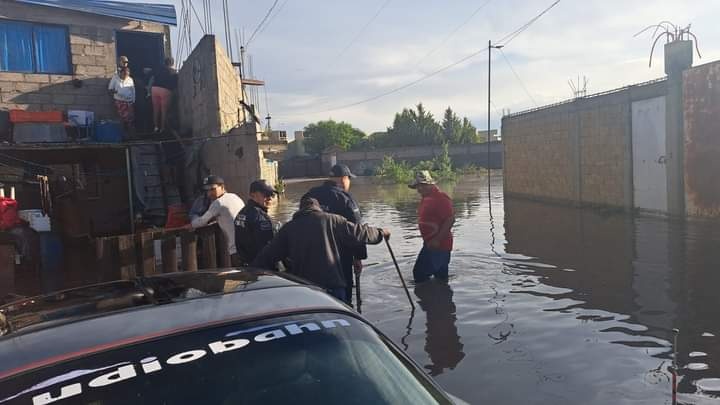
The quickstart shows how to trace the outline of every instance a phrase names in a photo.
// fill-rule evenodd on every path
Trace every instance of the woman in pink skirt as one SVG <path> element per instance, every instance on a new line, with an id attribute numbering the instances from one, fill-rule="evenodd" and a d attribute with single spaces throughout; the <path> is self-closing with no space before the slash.
<path id="1" fill-rule="evenodd" d="M 166 127 L 167 115 L 172 100 L 172 96 L 177 87 L 177 73 L 174 67 L 174 60 L 171 58 L 165 58 L 165 66 L 156 73 L 152 79 L 152 87 L 151 89 L 155 132 L 163 132 Z"/>
<path id="2" fill-rule="evenodd" d="M 135 91 L 134 82 L 130 74 L 130 70 L 126 65 L 120 69 L 119 73 L 113 76 L 108 86 L 109 93 L 113 95 L 115 107 L 122 122 L 125 130 L 132 133 L 134 130 L 134 113 Z"/>

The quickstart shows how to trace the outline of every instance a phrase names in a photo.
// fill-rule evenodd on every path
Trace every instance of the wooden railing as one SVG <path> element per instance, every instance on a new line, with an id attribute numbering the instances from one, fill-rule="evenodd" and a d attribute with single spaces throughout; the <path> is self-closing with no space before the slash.
<path id="1" fill-rule="evenodd" d="M 164 229 L 144 232 L 131 235 L 125 235 L 95 238 L 96 264 L 101 281 L 107 281 L 181 271 L 196 271 L 200 269 L 206 269 L 230 267 L 230 260 L 226 246 L 226 240 L 217 223 L 197 230 L 179 229 L 170 230 Z M 155 241 L 160 241 L 160 257 L 156 257 Z"/>

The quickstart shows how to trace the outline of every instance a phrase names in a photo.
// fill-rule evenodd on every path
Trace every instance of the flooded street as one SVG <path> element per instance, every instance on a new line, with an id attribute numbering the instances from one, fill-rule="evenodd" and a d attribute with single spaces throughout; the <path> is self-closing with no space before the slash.
<path id="1" fill-rule="evenodd" d="M 493 180 L 489 206 L 485 178 L 467 178 L 442 188 L 453 197 L 457 219 L 449 285 L 431 282 L 414 287 L 411 268 L 422 243 L 416 225 L 417 194 L 405 186 L 377 186 L 362 178 L 354 182 L 351 190 L 369 224 L 387 227 L 393 232 L 391 243 L 418 307 L 412 313 L 385 245 L 371 246 L 362 279 L 363 314 L 401 346 L 449 391 L 473 404 L 671 404 L 672 328 L 678 328 L 679 404 L 720 404 L 720 271 L 720 226 L 713 222 L 676 222 L 654 217 L 632 217 L 615 213 L 577 209 L 504 198 L 500 174 Z M 283 222 L 296 210 L 298 199 L 314 182 L 289 183 L 286 196 L 274 210 Z"/>

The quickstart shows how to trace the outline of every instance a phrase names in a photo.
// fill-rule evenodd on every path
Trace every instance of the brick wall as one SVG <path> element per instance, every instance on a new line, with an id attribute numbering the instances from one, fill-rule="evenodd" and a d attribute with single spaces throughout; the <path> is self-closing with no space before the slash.
<path id="1" fill-rule="evenodd" d="M 505 147 L 504 168 L 505 192 L 535 198 L 582 204 L 633 208 L 632 169 L 631 102 L 659 96 L 666 94 L 666 82 L 660 82 L 627 87 L 616 91 L 503 118 L 502 127 L 503 143 Z"/>
<path id="2" fill-rule="evenodd" d="M 116 63 L 115 30 L 128 30 L 159 33 L 167 33 L 168 27 L 158 24 L 145 22 L 140 29 L 138 22 L 49 7 L 28 5 L 5 0 L 0 0 L 0 19 L 63 25 L 68 27 L 73 74 L 61 75 L 35 74 L 0 72 L 0 109 L 20 109 L 33 111 L 68 110 L 73 109 L 95 111 L 98 119 L 115 117 L 112 100 L 107 91 L 108 82 L 115 70 Z M 73 85 L 73 79 L 79 79 L 82 85 L 78 87 Z M 166 53 L 169 53 L 170 41 L 166 40 Z"/>

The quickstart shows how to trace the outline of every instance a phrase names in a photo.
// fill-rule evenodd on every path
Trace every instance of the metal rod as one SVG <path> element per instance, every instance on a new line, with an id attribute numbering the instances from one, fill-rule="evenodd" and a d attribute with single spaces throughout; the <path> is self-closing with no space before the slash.
<path id="1" fill-rule="evenodd" d="M 360 278 L 360 274 L 356 273 L 355 276 L 356 302 L 357 300 L 357 309 L 359 313 L 362 313 L 362 301 L 361 297 Z"/>
<path id="2" fill-rule="evenodd" d="M 672 405 L 677 405 L 677 381 L 678 367 L 677 362 L 678 358 L 677 345 L 678 336 L 680 331 L 676 327 L 672 330 L 674 335 L 673 338 L 673 354 L 672 377 Z"/>
<path id="3" fill-rule="evenodd" d="M 131 234 L 135 234 L 135 225 L 134 223 L 135 219 L 133 203 L 133 191 L 132 172 L 131 167 L 130 148 L 125 148 L 126 162 L 127 177 L 128 189 L 129 210 L 130 216 L 130 228 Z"/>
<path id="4" fill-rule="evenodd" d="M 488 88 L 487 92 L 488 96 L 487 111 L 487 134 L 486 138 L 487 152 L 487 178 L 488 198 L 490 199 L 491 188 L 490 181 L 491 177 L 490 166 L 490 135 L 491 125 L 490 121 L 491 117 L 490 111 L 491 107 L 491 65 L 492 43 L 490 39 L 488 42 Z"/>
<path id="5" fill-rule="evenodd" d="M 413 311 L 415 310 L 415 305 L 412 299 L 404 279 L 401 272 L 393 251 L 389 243 L 389 239 L 385 237 L 385 241 L 393 261 L 399 277 Z"/>

